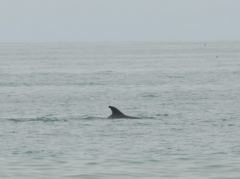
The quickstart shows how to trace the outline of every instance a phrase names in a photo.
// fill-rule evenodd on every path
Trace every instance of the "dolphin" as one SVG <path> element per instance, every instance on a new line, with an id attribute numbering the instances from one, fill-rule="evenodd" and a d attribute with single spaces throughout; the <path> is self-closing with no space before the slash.
<path id="1" fill-rule="evenodd" d="M 135 119 L 139 119 L 141 118 L 130 116 L 128 116 L 121 112 L 120 110 L 113 106 L 108 106 L 111 110 L 112 111 L 112 115 L 111 115 L 107 118 L 111 119 L 124 118 Z"/>

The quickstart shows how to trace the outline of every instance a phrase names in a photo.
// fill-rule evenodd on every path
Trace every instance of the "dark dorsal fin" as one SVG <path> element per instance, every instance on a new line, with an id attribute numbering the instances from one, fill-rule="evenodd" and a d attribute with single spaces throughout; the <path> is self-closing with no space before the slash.
<path id="1" fill-rule="evenodd" d="M 113 106 L 109 106 L 110 110 L 111 108 L 112 114 L 110 117 L 110 118 L 114 118 L 125 117 L 125 114 L 124 114 L 119 110 L 115 107 Z"/>

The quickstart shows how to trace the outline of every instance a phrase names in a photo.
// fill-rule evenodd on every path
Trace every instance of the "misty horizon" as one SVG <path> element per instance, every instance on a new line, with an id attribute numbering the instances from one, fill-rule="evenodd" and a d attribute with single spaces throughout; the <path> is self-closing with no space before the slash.
<path id="1" fill-rule="evenodd" d="M 38 1 L 23 0 L 23 1 L 10 0 L 1 2 L 0 11 L 0 22 L 1 26 L 0 33 L 0 42 L 89 42 L 100 42 L 105 41 L 109 42 L 116 41 L 155 41 L 170 42 L 181 41 L 185 42 L 200 41 L 240 41 L 240 36 L 239 32 L 240 26 L 237 22 L 240 14 L 238 10 L 240 2 L 236 0 L 226 1 L 228 0 L 214 0 L 210 2 L 206 0 L 201 1 L 191 0 L 184 0 L 180 2 L 174 1 L 159 0 L 159 1 L 154 0 L 146 1 L 147 0 L 115 1 L 105 0 L 99 1 L 95 0 L 89 1 L 78 1 L 72 0 L 68 1 L 64 0 Z"/>

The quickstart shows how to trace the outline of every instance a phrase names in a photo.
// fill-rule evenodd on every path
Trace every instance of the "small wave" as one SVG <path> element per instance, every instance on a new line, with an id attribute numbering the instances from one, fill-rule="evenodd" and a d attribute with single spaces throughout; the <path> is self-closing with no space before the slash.
<path id="1" fill-rule="evenodd" d="M 143 95 L 142 96 L 142 97 L 147 98 L 154 98 L 159 96 L 155 94 L 145 94 Z"/>
<path id="2" fill-rule="evenodd" d="M 64 121 L 64 119 L 60 119 L 56 117 L 39 117 L 31 119 L 31 121 L 38 121 L 47 122 L 60 121 Z"/>
<path id="3" fill-rule="evenodd" d="M 61 119 L 56 117 L 52 117 L 44 116 L 43 117 L 39 117 L 25 118 L 6 118 L 6 120 L 14 122 L 29 122 L 33 121 L 40 122 L 50 122 L 61 121 L 65 121 L 65 119 Z"/>
<path id="4" fill-rule="evenodd" d="M 81 116 L 83 117 L 79 117 L 78 119 L 83 120 L 96 120 L 103 119 L 107 119 L 107 116 L 106 118 L 102 117 L 92 116 Z"/>
<path id="5" fill-rule="evenodd" d="M 130 120 L 134 120 L 134 119 L 124 118 L 109 119 L 108 117 L 91 116 L 82 116 L 74 119 L 79 120 L 125 120 L 123 119 Z M 138 116 L 140 117 L 135 119 L 136 120 L 149 119 L 154 119 L 154 117 Z"/>
<path id="6" fill-rule="evenodd" d="M 49 116 L 35 117 L 31 117 L 13 118 L 1 118 L 1 120 L 6 120 L 14 122 L 54 122 L 61 121 L 80 120 L 109 120 L 108 117 L 90 116 L 85 116 L 87 115 L 81 116 L 60 116 L 62 117 L 51 116 L 47 115 Z M 155 119 L 155 117 L 139 116 L 139 119 L 137 120 L 151 119 Z M 160 115 L 156 115 L 159 116 L 167 116 L 164 114 Z M 125 118 L 121 118 L 122 121 Z M 127 119 L 129 120 L 130 119 L 126 118 Z M 115 118 L 114 120 L 116 120 Z"/>

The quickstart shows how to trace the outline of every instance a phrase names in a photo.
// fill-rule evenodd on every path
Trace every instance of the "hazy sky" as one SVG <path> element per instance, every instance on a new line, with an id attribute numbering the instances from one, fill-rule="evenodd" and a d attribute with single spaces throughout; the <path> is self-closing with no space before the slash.
<path id="1" fill-rule="evenodd" d="M 240 40 L 240 0 L 0 0 L 0 42 L 15 41 L 111 41 L 179 41 L 232 40 Z"/>

